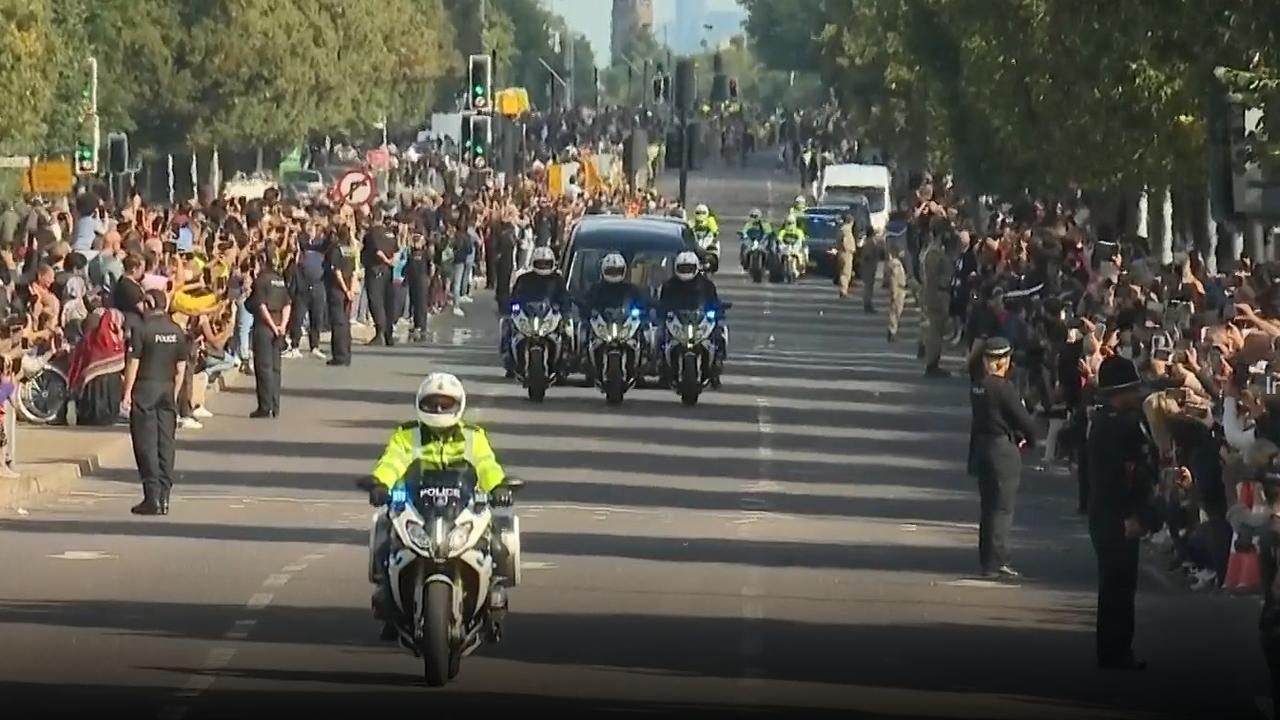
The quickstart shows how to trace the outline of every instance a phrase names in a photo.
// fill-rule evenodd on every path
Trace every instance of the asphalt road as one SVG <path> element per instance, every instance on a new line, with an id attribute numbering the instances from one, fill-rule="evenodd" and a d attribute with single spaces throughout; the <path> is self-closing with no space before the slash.
<path id="1" fill-rule="evenodd" d="M 278 421 L 250 421 L 251 387 L 221 401 L 222 415 L 181 436 L 179 481 L 168 518 L 134 518 L 127 513 L 138 492 L 128 457 L 119 457 L 75 492 L 35 505 L 26 516 L 0 517 L 0 704 L 7 719 L 69 716 L 109 708 L 136 718 L 236 718 L 266 714 L 416 712 L 456 718 L 467 712 L 561 710 L 586 714 L 693 711 L 705 717 L 744 709 L 851 717 L 1255 717 L 1264 671 L 1252 632 L 1257 600 L 1189 595 L 1148 572 L 1139 599 L 1139 648 L 1154 664 L 1142 677 L 1100 674 L 1092 665 L 1093 559 L 1083 523 L 1073 513 L 1074 485 L 1064 476 L 1026 472 L 1013 540 L 1014 559 L 1027 578 L 1009 585 L 976 579 L 976 489 L 963 470 L 968 424 L 963 381 L 924 381 L 911 341 L 885 344 L 882 319 L 836 298 L 828 281 L 813 279 L 792 287 L 751 285 L 729 268 L 718 281 L 732 309 L 732 355 L 724 388 L 686 409 L 669 390 L 638 390 L 611 410 L 593 388 L 556 387 L 541 406 L 529 403 L 496 366 L 491 295 L 482 295 L 464 319 L 440 318 L 428 347 L 361 348 L 352 369 L 334 369 L 310 359 L 287 361 L 283 415 Z M 419 661 L 378 639 L 365 580 L 369 509 L 350 483 L 369 469 L 394 424 L 412 416 L 413 390 L 426 371 L 457 372 L 469 387 L 471 415 L 489 427 L 503 463 L 529 482 L 521 506 L 525 583 L 514 591 L 505 641 L 467 658 L 457 683 L 444 691 L 424 688 Z"/>

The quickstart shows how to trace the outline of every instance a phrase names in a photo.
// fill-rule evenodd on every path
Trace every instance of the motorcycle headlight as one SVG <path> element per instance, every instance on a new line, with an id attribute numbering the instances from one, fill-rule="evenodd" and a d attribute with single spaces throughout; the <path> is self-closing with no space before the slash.
<path id="1" fill-rule="evenodd" d="M 451 551 L 455 551 L 463 549 L 466 545 L 470 537 L 473 526 L 472 522 L 463 522 L 455 526 L 450 532 L 448 536 L 448 546 Z"/>
<path id="2" fill-rule="evenodd" d="M 405 524 L 405 534 L 409 542 L 425 553 L 430 553 L 431 549 L 431 538 L 423 525 L 416 522 L 409 522 Z"/>
<path id="3" fill-rule="evenodd" d="M 529 335 L 533 334 L 532 324 L 529 317 L 521 313 L 513 314 L 513 320 L 516 328 L 522 335 Z"/>

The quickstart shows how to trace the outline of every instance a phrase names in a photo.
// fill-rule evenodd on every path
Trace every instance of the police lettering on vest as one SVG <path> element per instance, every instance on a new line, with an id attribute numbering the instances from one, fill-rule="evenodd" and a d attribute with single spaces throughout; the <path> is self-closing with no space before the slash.
<path id="1" fill-rule="evenodd" d="M 185 333 L 173 321 L 163 314 L 152 314 L 147 316 L 140 328 L 130 338 L 129 357 L 139 362 L 138 383 L 158 383 L 171 388 L 175 381 L 175 375 L 178 364 L 185 361 L 188 355 L 187 339 Z"/>

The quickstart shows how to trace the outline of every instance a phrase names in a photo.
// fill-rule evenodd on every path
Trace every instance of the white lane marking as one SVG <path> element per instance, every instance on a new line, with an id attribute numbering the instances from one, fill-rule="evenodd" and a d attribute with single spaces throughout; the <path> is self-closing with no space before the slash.
<path id="1" fill-rule="evenodd" d="M 224 639 L 234 641 L 239 641 L 247 639 L 248 635 L 256 625 L 257 619 L 248 618 L 242 619 L 236 621 L 231 630 L 224 634 Z"/>
<path id="2" fill-rule="evenodd" d="M 204 665 L 204 669 L 214 670 L 223 668 L 227 666 L 236 653 L 236 648 L 220 647 L 211 650 L 207 656 Z"/>
<path id="3" fill-rule="evenodd" d="M 916 532 L 918 529 L 918 525 L 906 523 L 899 526 L 899 529 L 904 532 Z"/>
<path id="4" fill-rule="evenodd" d="M 276 573 L 269 576 L 263 583 L 263 587 L 280 588 L 287 584 L 291 578 L 291 575 L 287 573 Z"/>
<path id="5" fill-rule="evenodd" d="M 956 580 L 939 582 L 933 584 L 937 584 L 955 587 L 964 587 L 988 589 L 1017 589 L 1022 586 L 1019 584 L 995 580 L 973 579 L 964 578 Z"/>
<path id="6" fill-rule="evenodd" d="M 245 606 L 248 610 L 257 611 L 264 609 L 272 601 L 274 597 L 273 593 L 257 593 L 250 597 Z"/>
<path id="7" fill-rule="evenodd" d="M 555 569 L 557 565 L 549 562 L 529 561 L 521 561 L 521 568 L 524 570 L 534 570 Z"/>
<path id="8" fill-rule="evenodd" d="M 58 554 L 50 555 L 46 556 L 53 559 L 71 560 L 76 561 L 86 561 L 114 559 L 118 556 L 100 551 L 68 550 Z"/>
<path id="9" fill-rule="evenodd" d="M 211 687 L 216 679 L 216 672 L 229 664 L 237 652 L 236 647 L 212 647 L 199 671 L 188 678 L 182 687 L 173 694 L 184 701 L 162 706 L 157 715 L 157 720 L 183 720 L 189 711 L 191 702 Z M 322 559 L 340 547 L 335 542 L 324 546 L 319 553 L 310 553 L 283 567 L 281 572 L 273 573 L 263 581 L 262 586 L 277 588 L 285 586 L 291 579 L 293 573 L 303 570 L 311 563 Z M 223 636 L 224 641 L 245 641 L 259 620 L 254 617 L 245 617 L 236 620 Z M 255 612 L 265 609 L 274 599 L 274 593 L 259 592 L 252 595 L 245 604 L 246 611 Z"/>

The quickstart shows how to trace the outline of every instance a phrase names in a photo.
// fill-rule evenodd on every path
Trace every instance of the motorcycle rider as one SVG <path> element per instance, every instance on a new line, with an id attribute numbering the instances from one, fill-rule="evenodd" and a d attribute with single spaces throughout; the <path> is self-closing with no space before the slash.
<path id="1" fill-rule="evenodd" d="M 808 210 L 806 197 L 802 194 L 796 197 L 789 211 L 789 215 L 792 217 L 802 215 Z"/>
<path id="2" fill-rule="evenodd" d="M 565 280 L 558 270 L 554 251 L 550 247 L 542 246 L 533 249 L 530 261 L 531 270 L 520 275 L 515 282 L 511 292 L 511 301 L 513 305 L 536 301 L 549 301 L 558 311 L 563 312 L 566 303 L 567 295 Z M 508 379 L 514 376 L 513 364 L 514 360 L 510 347 L 513 333 L 513 324 L 509 315 L 501 318 L 500 349 Z"/>
<path id="3" fill-rule="evenodd" d="M 740 263 L 744 270 L 747 266 L 747 258 L 746 253 L 752 238 L 757 238 L 764 244 L 772 234 L 773 230 L 769 223 L 763 220 L 762 211 L 754 207 L 749 213 L 749 219 L 740 233 L 741 242 L 740 247 Z"/>
<path id="4" fill-rule="evenodd" d="M 582 325 L 582 334 L 578 346 L 583 349 L 584 363 L 588 379 L 594 379 L 594 370 L 590 363 L 590 353 L 585 351 L 589 347 L 590 333 L 590 320 L 593 312 L 610 308 L 618 308 L 647 307 L 650 303 L 649 293 L 627 280 L 628 266 L 624 255 L 613 251 L 601 259 L 600 279 L 588 291 L 585 304 L 581 309 Z"/>
<path id="5" fill-rule="evenodd" d="M 510 489 L 502 486 L 507 476 L 498 461 L 483 428 L 463 420 L 466 404 L 466 392 L 460 380 L 452 374 L 436 372 L 426 376 L 417 390 L 415 402 L 417 419 L 398 425 L 371 474 L 357 482 L 358 486 L 368 492 L 370 505 L 383 509 L 390 501 L 392 487 L 405 476 L 415 461 L 425 471 L 441 470 L 465 461 L 475 470 L 477 489 L 490 495 L 496 505 L 510 504 Z M 384 622 L 383 639 L 394 639 L 396 633 L 391 619 L 395 612 L 387 567 L 390 535 L 390 518 L 384 509 L 378 516 L 371 536 L 370 557 L 370 580 L 376 585 L 371 601 L 376 618 Z M 490 599 L 492 604 L 501 593 L 491 593 Z M 504 599 L 501 606 L 492 608 L 499 611 L 506 608 Z M 494 552 L 501 552 L 495 543 Z"/>
<path id="6" fill-rule="evenodd" d="M 794 214 L 788 216 L 783 226 L 776 234 L 776 250 L 779 262 L 785 271 L 785 260 L 789 253 L 799 256 L 799 268 L 802 273 L 807 265 L 807 255 L 805 245 L 805 233 L 798 223 L 797 218 Z"/>
<path id="7" fill-rule="evenodd" d="M 715 254 L 718 260 L 719 251 L 718 234 L 718 223 L 705 204 L 698 204 L 695 208 L 693 218 L 688 221 L 690 227 L 698 241 L 701 248 L 705 254 Z"/>
<path id="8" fill-rule="evenodd" d="M 696 254 L 690 251 L 683 251 L 675 257 L 673 276 L 661 286 L 658 302 L 662 336 L 658 346 L 662 347 L 664 378 L 671 377 L 670 370 L 666 365 L 666 351 L 668 342 L 665 319 L 671 312 L 709 308 L 719 308 L 720 302 L 714 282 L 701 271 L 701 265 Z M 723 322 L 718 322 L 712 338 L 715 347 L 714 360 L 716 384 L 718 387 L 720 371 L 727 356 Z"/>

